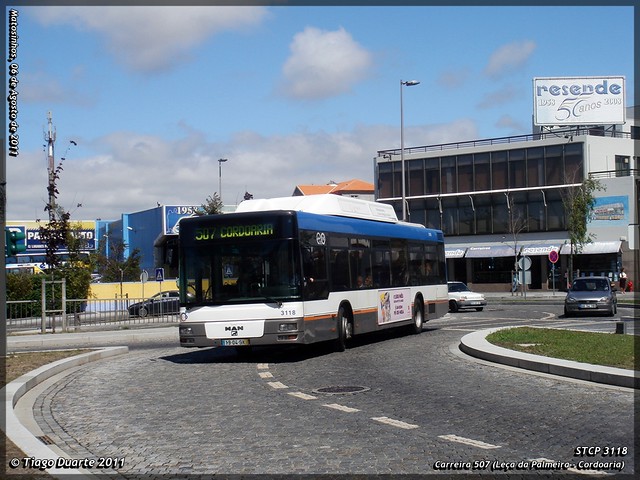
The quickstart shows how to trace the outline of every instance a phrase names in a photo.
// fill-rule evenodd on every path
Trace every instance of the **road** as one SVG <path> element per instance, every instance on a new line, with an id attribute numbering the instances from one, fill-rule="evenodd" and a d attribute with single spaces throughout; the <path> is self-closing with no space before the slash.
<path id="1" fill-rule="evenodd" d="M 33 408 L 38 425 L 55 444 L 76 458 L 114 457 L 120 478 L 132 478 L 137 475 L 270 474 L 429 474 L 473 471 L 488 474 L 505 471 L 518 474 L 579 473 L 633 473 L 634 395 L 630 390 L 547 376 L 466 358 L 457 348 L 460 338 L 470 331 L 504 325 L 553 325 L 613 332 L 615 322 L 606 318 L 559 318 L 561 305 L 513 306 L 490 306 L 482 312 L 459 312 L 427 323 L 421 335 L 370 336 L 357 341 L 347 352 L 335 353 L 321 346 L 296 351 L 264 349 L 245 359 L 223 349 L 188 350 L 166 342 L 136 346 L 129 354 L 80 367 L 42 392 Z"/>

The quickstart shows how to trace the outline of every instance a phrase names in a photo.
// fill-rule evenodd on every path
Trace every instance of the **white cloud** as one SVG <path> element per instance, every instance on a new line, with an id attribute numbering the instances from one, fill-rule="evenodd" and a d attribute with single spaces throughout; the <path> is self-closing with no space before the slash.
<path id="1" fill-rule="evenodd" d="M 263 7 L 233 6 L 208 7 L 168 6 L 145 7 L 141 6 L 105 7 L 98 6 L 84 7 L 59 7 L 41 7 L 30 9 L 30 13 L 44 25 L 71 25 L 80 30 L 97 32 L 103 37 L 108 51 L 113 55 L 115 59 L 133 71 L 150 72 L 168 70 L 186 61 L 191 50 L 215 34 L 224 31 L 245 28 L 259 23 L 266 16 L 266 11 Z"/>
<path id="2" fill-rule="evenodd" d="M 58 184 L 60 193 L 58 203 L 71 212 L 74 220 L 119 219 L 122 213 L 130 213 L 154 208 L 158 202 L 165 205 L 179 204 L 200 205 L 219 188 L 218 158 L 225 157 L 229 159 L 222 167 L 222 196 L 225 204 L 234 204 L 242 200 L 246 190 L 258 198 L 290 196 L 297 184 L 327 184 L 330 180 L 341 181 L 356 178 L 374 183 L 373 159 L 378 150 L 399 148 L 398 126 L 363 126 L 348 132 L 338 133 L 316 132 L 267 137 L 249 131 L 238 133 L 224 144 L 208 143 L 202 133 L 186 129 L 186 134 L 178 140 L 170 141 L 158 136 L 136 134 L 132 132 L 117 132 L 92 141 L 81 140 L 83 151 L 101 152 L 79 158 L 72 152 L 68 155 Z M 46 159 L 42 151 L 21 151 L 20 158 L 7 161 L 7 219 L 12 220 L 32 220 L 43 217 L 47 193 Z M 460 141 L 478 137 L 474 122 L 464 119 L 448 124 L 407 127 L 405 131 L 405 147 Z"/>
<path id="3" fill-rule="evenodd" d="M 330 97 L 350 91 L 353 85 L 365 78 L 372 65 L 372 55 L 355 41 L 348 32 L 341 28 L 335 31 L 324 31 L 308 26 L 304 31 L 295 35 L 290 47 L 291 55 L 283 66 L 283 93 L 288 96 L 305 99 L 316 99 Z"/>
<path id="4" fill-rule="evenodd" d="M 496 50 L 491 56 L 484 71 L 486 75 L 492 78 L 498 78 L 510 73 L 520 68 L 530 57 L 536 49 L 536 43 L 532 41 L 523 41 L 521 42 L 515 42 L 504 45 Z"/>

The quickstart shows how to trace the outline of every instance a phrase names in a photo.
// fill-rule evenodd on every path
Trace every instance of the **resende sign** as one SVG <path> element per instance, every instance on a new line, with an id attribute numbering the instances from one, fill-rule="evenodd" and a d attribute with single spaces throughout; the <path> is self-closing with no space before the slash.
<path id="1" fill-rule="evenodd" d="M 615 77 L 549 77 L 533 79 L 534 107 L 534 124 L 542 126 L 581 125 L 625 124 L 625 76 L 619 76 Z"/>

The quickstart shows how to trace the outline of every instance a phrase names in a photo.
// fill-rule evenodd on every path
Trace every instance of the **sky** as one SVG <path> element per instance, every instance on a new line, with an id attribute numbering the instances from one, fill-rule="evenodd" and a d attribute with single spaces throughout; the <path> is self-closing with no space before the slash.
<path id="1" fill-rule="evenodd" d="M 237 204 L 248 191 L 255 198 L 290 196 L 297 186 L 359 179 L 374 183 L 374 158 L 379 150 L 400 148 L 400 81 L 418 80 L 421 84 L 401 89 L 405 147 L 531 134 L 534 77 L 626 76 L 626 106 L 634 106 L 634 9 L 628 6 L 500 7 L 387 6 L 337 7 L 265 6 L 141 7 L 7 6 L 17 11 L 17 87 L 18 156 L 7 156 L 7 221 L 44 219 L 48 178 L 45 134 L 50 112 L 56 135 L 54 160 L 63 167 L 58 182 L 58 202 L 76 220 L 118 220 L 122 215 L 166 205 L 200 205 L 217 192 L 225 205 Z"/>

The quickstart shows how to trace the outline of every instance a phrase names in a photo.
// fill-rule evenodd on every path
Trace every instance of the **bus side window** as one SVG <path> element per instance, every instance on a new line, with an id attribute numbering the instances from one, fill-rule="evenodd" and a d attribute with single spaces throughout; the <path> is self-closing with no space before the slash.
<path id="1" fill-rule="evenodd" d="M 303 248 L 304 298 L 308 300 L 321 299 L 328 298 L 329 293 L 328 284 L 326 262 L 325 251 L 324 247 L 308 246 Z"/>

